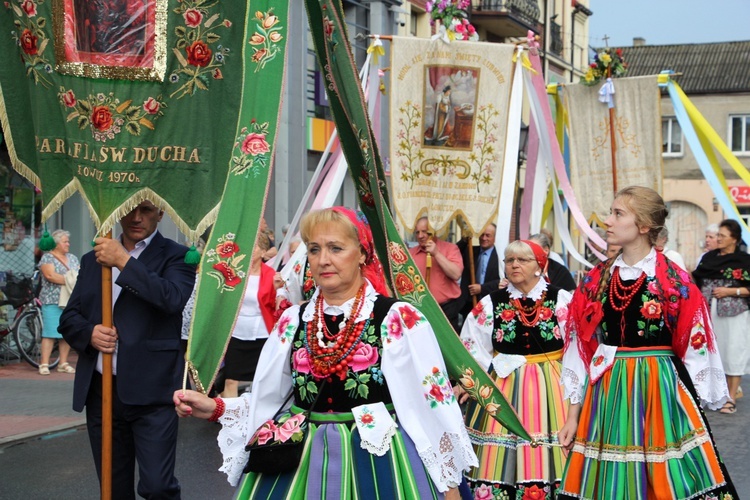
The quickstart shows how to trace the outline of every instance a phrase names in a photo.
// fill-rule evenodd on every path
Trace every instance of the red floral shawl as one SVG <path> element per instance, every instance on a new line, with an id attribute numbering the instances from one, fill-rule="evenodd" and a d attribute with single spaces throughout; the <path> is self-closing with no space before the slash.
<path id="1" fill-rule="evenodd" d="M 708 351 L 715 352 L 715 345 L 708 308 L 704 298 L 688 273 L 670 261 L 658 251 L 655 269 L 655 281 L 662 313 L 666 324 L 672 335 L 672 346 L 676 354 L 683 359 L 687 351 L 693 326 L 698 323 L 702 324 L 705 330 Z M 576 290 L 569 306 L 569 318 L 566 329 L 565 342 L 567 348 L 572 334 L 576 334 L 581 358 L 588 369 L 591 360 L 599 344 L 595 332 L 603 318 L 603 301 L 596 301 L 596 294 L 602 275 L 609 261 L 598 265 L 591 271 L 587 275 Z"/>

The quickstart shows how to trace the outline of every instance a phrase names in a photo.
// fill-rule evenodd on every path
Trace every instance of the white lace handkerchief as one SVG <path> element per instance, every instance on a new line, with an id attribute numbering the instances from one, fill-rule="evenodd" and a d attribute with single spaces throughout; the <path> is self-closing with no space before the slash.
<path id="1" fill-rule="evenodd" d="M 522 355 L 515 355 L 499 353 L 492 359 L 492 367 L 499 378 L 505 378 L 509 375 L 516 369 L 522 366 L 526 363 L 526 358 Z"/>
<path id="2" fill-rule="evenodd" d="M 361 438 L 361 447 L 371 453 L 378 456 L 382 456 L 390 449 L 391 439 L 395 434 L 398 426 L 382 401 L 377 403 L 367 404 L 352 408 L 352 412 Z"/>
<path id="3" fill-rule="evenodd" d="M 591 385 L 595 384 L 598 380 L 606 371 L 610 369 L 614 362 L 616 352 L 618 347 L 600 344 L 597 349 L 591 361 L 589 370 L 590 374 L 590 383 Z"/>

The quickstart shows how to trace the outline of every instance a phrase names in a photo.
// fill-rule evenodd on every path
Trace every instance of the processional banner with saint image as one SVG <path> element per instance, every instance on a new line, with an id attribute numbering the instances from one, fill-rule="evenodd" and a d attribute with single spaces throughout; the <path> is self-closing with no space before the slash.
<path id="1" fill-rule="evenodd" d="M 660 93 L 655 76 L 614 79 L 614 123 L 610 123 L 609 105 L 600 102 L 600 88 L 580 84 L 566 85 L 563 91 L 564 101 L 569 116 L 571 173 L 571 182 L 584 214 L 588 219 L 593 216 L 603 221 L 609 212 L 613 197 L 613 176 L 616 171 L 618 189 L 633 185 L 649 187 L 661 193 L 663 176 L 661 142 Z M 614 169 L 612 162 L 610 125 L 614 128 L 616 154 Z"/>
<path id="2" fill-rule="evenodd" d="M 439 39 L 431 40 L 408 37 L 394 37 L 391 43 L 392 72 L 391 99 L 391 175 L 394 203 L 398 217 L 406 230 L 412 230 L 418 218 L 427 212 L 434 230 L 441 231 L 456 215 L 461 215 L 473 233 L 477 234 L 497 211 L 502 176 L 514 45 L 465 42 L 448 44 Z"/>

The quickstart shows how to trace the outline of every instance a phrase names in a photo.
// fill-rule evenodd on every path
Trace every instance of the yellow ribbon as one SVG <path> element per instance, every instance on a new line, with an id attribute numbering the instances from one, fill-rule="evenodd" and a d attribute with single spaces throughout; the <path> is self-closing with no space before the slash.
<path id="1" fill-rule="evenodd" d="M 521 62 L 523 67 L 531 72 L 535 75 L 539 73 L 534 69 L 532 64 L 527 54 L 523 51 L 521 58 Z M 512 60 L 515 64 L 518 60 L 518 52 L 515 52 Z"/>
<path id="2" fill-rule="evenodd" d="M 563 355 L 563 351 L 561 348 L 560 350 L 544 353 L 529 355 L 525 355 L 526 360 L 527 364 L 535 364 L 547 361 L 551 362 L 562 359 Z"/>
<path id="3" fill-rule="evenodd" d="M 385 51 L 382 42 L 378 36 L 375 36 L 372 44 L 367 48 L 367 53 L 372 55 L 373 62 L 376 66 L 378 63 L 379 57 L 385 56 Z"/>

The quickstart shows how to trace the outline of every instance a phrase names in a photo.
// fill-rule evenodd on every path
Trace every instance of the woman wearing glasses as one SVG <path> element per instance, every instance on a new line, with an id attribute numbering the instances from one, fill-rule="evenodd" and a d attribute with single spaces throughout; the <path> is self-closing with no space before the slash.
<path id="1" fill-rule="evenodd" d="M 511 434 L 473 401 L 469 402 L 465 422 L 480 464 L 466 476 L 475 498 L 554 498 L 561 478 L 565 461 L 556 436 L 565 420 L 566 410 L 560 382 L 562 369 L 561 362 L 563 346 L 562 332 L 565 306 L 570 300 L 570 293 L 550 285 L 541 277 L 548 257 L 541 246 L 531 241 L 522 240 L 510 243 L 505 250 L 505 274 L 508 281 L 507 287 L 493 292 L 482 299 L 464 322 L 461 338 L 476 360 L 488 370 L 508 400 L 515 408 L 523 425 L 541 446 L 535 447 Z M 456 391 L 462 403 L 469 396 L 457 385 Z"/>
<path id="2" fill-rule="evenodd" d="M 750 321 L 750 316 L 747 299 L 750 294 L 750 255 L 740 250 L 741 230 L 739 223 L 731 218 L 720 223 L 717 235 L 717 248 L 704 254 L 693 276 L 707 301 L 711 306 L 711 316 L 717 340 L 717 345 L 725 372 L 730 398 L 720 410 L 721 413 L 732 414 L 736 412 L 735 402 L 742 375 L 750 373 L 750 343 L 747 338 Z"/>

